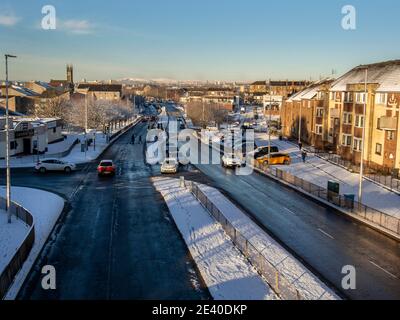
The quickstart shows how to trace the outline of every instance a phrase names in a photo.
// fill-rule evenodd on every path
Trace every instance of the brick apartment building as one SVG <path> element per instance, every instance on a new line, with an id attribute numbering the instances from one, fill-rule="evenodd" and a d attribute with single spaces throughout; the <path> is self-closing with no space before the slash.
<path id="1" fill-rule="evenodd" d="M 363 129 L 365 125 L 365 139 L 363 157 L 364 161 L 369 167 L 381 169 L 400 169 L 400 141 L 399 130 L 400 92 L 400 60 L 396 60 L 366 65 L 361 65 L 354 68 L 333 82 L 315 84 L 293 96 L 284 103 L 281 114 L 284 135 L 297 138 L 299 129 L 299 116 L 301 120 L 301 137 L 303 141 L 319 148 L 332 150 L 343 158 L 356 164 L 360 164 L 363 145 Z M 365 89 L 366 69 L 367 71 L 367 95 Z M 364 117 L 364 102 L 366 106 Z"/>

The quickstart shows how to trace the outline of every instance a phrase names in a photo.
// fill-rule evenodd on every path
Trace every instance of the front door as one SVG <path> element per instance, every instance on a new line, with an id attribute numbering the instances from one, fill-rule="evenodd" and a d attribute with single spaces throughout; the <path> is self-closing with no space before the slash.
<path id="1" fill-rule="evenodd" d="M 30 154 L 31 152 L 31 140 L 29 139 L 23 139 L 23 153 L 26 154 Z"/>

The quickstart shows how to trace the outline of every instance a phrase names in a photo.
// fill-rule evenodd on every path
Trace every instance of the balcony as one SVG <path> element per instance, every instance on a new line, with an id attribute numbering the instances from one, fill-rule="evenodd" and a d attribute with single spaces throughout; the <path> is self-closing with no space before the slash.
<path id="1" fill-rule="evenodd" d="M 393 131 L 397 130 L 397 121 L 398 121 L 397 117 L 391 117 L 383 116 L 378 119 L 378 129 L 382 130 Z"/>

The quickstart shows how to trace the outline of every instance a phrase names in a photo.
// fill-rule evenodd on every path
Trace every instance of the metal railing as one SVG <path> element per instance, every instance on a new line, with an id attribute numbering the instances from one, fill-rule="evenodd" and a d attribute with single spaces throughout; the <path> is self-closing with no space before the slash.
<path id="1" fill-rule="evenodd" d="M 329 202 L 337 206 L 346 210 L 360 218 L 399 236 L 400 236 L 400 219 L 365 205 L 344 195 L 333 193 L 322 187 L 305 180 L 293 175 L 286 171 L 260 164 L 259 162 L 255 161 L 254 166 L 256 168 L 267 174 L 271 175 L 292 185 L 301 189 L 312 195 Z"/>
<path id="2" fill-rule="evenodd" d="M 196 183 L 189 183 L 189 187 L 191 191 L 196 198 L 219 223 L 235 245 L 256 269 L 260 275 L 264 277 L 270 286 L 276 293 L 281 298 L 285 300 L 307 300 L 292 283 L 298 280 L 297 279 L 292 282 L 287 279 L 261 251 L 256 248 L 245 236 L 229 222 L 224 215 L 208 198 L 200 189 Z"/>
<path id="3" fill-rule="evenodd" d="M 35 231 L 34 220 L 32 214 L 27 210 L 21 206 L 14 202 L 11 202 L 10 210 L 13 215 L 24 222 L 30 226 L 28 233 L 22 243 L 0 275 L 0 300 L 4 297 L 8 290 L 10 286 L 13 282 L 16 275 L 20 270 L 29 255 L 35 241 Z M 0 196 L 0 208 L 6 208 L 6 200 Z"/>

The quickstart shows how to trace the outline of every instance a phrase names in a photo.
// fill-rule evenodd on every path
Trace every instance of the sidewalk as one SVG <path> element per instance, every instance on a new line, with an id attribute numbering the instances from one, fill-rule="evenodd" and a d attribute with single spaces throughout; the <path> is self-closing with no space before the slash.
<path id="1" fill-rule="evenodd" d="M 348 171 L 342 167 L 338 166 L 309 153 L 307 157 L 306 163 L 302 163 L 300 149 L 291 143 L 285 141 L 281 141 L 276 137 L 272 137 L 272 144 L 278 146 L 280 151 L 289 153 L 292 159 L 292 164 L 289 166 L 275 166 L 279 169 L 290 173 L 293 175 L 325 188 L 327 188 L 328 181 L 335 181 L 340 183 L 340 194 L 355 194 L 357 200 L 359 181 L 359 175 Z M 363 186 L 363 196 L 362 203 L 367 206 L 400 219 L 400 197 L 396 194 L 368 180 L 364 179 Z M 268 138 L 266 134 L 255 134 L 257 146 L 268 146 Z"/>
<path id="2" fill-rule="evenodd" d="M 84 136 L 84 133 L 76 133 L 68 134 L 66 140 L 53 144 L 49 144 L 47 154 L 39 155 L 39 159 L 52 158 L 56 158 L 68 162 L 72 162 L 76 164 L 82 164 L 96 159 L 107 146 L 108 144 L 106 135 L 102 132 L 95 132 L 96 140 L 95 138 L 96 143 L 95 148 L 93 143 L 88 148 L 87 152 L 81 152 L 81 143 L 76 144 L 67 156 L 60 157 L 60 153 L 67 151 L 76 139 L 83 140 Z M 11 157 L 10 162 L 12 168 L 31 168 L 35 166 L 38 159 L 38 155 L 28 155 L 30 156 L 16 157 Z M 6 168 L 5 160 L 0 160 L 0 168 Z M 124 129 L 125 128 L 119 128 L 112 131 L 112 135 Z M 134 123 L 141 118 L 137 118 L 132 122 Z"/>
<path id="3" fill-rule="evenodd" d="M 11 194 L 12 200 L 24 207 L 33 215 L 35 227 L 35 242 L 27 259 L 24 263 L 22 268 L 16 276 L 13 283 L 4 299 L 6 300 L 15 299 L 18 292 L 41 250 L 54 227 L 64 207 L 64 199 L 52 193 L 36 189 L 19 187 L 12 187 Z M 12 238 L 8 238 L 9 244 L 0 246 L 0 254 L 1 264 L 7 264 L 11 257 L 8 253 L 7 257 L 10 258 L 6 260 L 2 256 L 6 253 L 3 249 L 14 251 L 18 249 L 21 237 L 25 237 L 26 234 L 21 234 L 24 230 L 25 224 L 18 221 L 13 217 L 12 227 L 6 223 L 2 218 L 0 221 L 0 235 L 6 230 L 18 230 L 18 234 L 13 234 Z M 5 197 L 5 188 L 0 186 L 0 196 Z M 0 212 L 0 217 L 4 214 Z M 0 267 L 0 272 L 3 270 Z M 0 238 L 3 239 L 3 235 Z"/>

